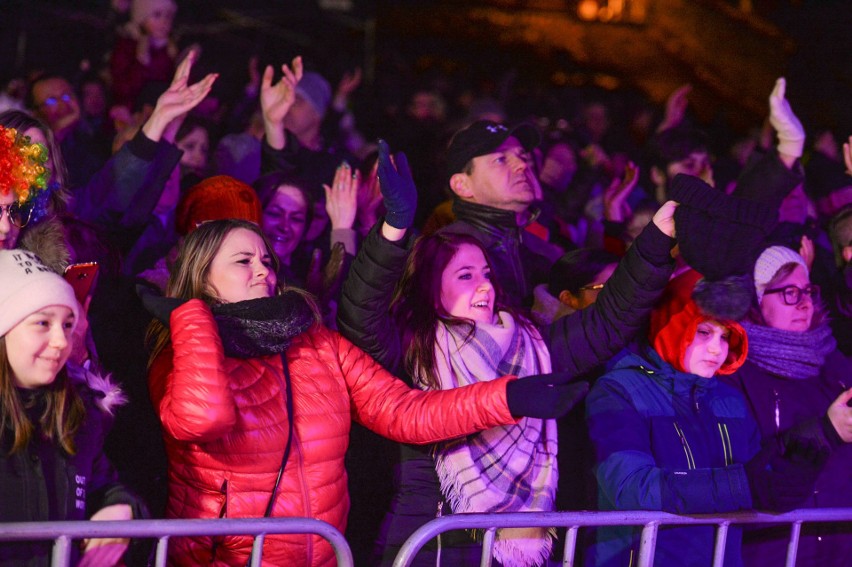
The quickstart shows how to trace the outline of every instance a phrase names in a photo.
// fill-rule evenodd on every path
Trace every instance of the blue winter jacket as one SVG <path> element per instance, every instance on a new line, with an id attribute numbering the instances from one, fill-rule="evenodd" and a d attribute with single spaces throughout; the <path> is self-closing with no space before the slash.
<path id="1" fill-rule="evenodd" d="M 590 434 L 596 453 L 599 504 L 600 510 L 655 510 L 681 514 L 725 512 L 751 508 L 752 499 L 744 464 L 760 451 L 760 434 L 741 393 L 714 378 L 709 379 L 677 371 L 648 346 L 639 354 L 631 353 L 618 362 L 613 370 L 598 380 L 587 398 L 587 416 Z M 661 528 L 657 541 L 655 565 L 712 565 L 715 526 Z M 589 560 L 590 564 L 606 566 L 636 565 L 639 548 L 640 527 L 599 528 Z M 725 566 L 740 566 L 741 531 L 733 526 L 728 532 Z"/>

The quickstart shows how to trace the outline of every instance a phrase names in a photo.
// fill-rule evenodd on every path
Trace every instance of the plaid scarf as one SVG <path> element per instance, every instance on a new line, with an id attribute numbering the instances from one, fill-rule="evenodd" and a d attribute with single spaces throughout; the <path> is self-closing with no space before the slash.
<path id="1" fill-rule="evenodd" d="M 439 445 L 436 451 L 436 469 L 441 482 L 442 490 L 454 513 L 472 512 L 487 513 L 495 512 L 554 511 L 557 480 L 557 437 L 555 421 L 522 417 L 518 424 L 498 427 Z M 472 332 L 469 326 L 451 327 L 439 325 L 436 335 L 436 374 L 442 389 L 454 388 L 507 375 L 527 376 L 551 371 L 550 356 L 540 335 L 515 322 L 508 313 L 502 312 L 498 314 L 500 323 L 494 325 L 477 323 Z M 551 551 L 553 532 L 542 528 L 515 528 L 498 530 L 493 556 L 505 567 L 527 567 L 544 564 Z"/>

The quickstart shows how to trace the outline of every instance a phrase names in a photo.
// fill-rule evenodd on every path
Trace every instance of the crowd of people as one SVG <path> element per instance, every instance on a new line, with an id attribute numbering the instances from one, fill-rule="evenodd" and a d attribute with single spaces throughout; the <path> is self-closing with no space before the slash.
<path id="1" fill-rule="evenodd" d="M 765 124 L 726 148 L 690 119 L 689 85 L 674 91 L 659 113 L 645 103 L 619 118 L 617 96 L 587 97 L 564 86 L 550 98 L 576 104 L 523 105 L 510 90 L 448 99 L 439 82 L 415 86 L 380 110 L 375 143 L 362 132 L 350 98 L 363 85 L 360 69 L 345 74 L 335 87 L 303 57 L 263 68 L 251 57 L 248 84 L 233 101 L 215 99 L 218 72 L 192 74 L 204 53 L 195 45 L 181 51 L 173 30 L 174 0 L 132 0 L 103 67 L 84 77 L 35 72 L 0 99 L 0 522 L 91 519 L 313 517 L 345 532 L 360 565 L 390 565 L 406 539 L 429 520 L 446 514 L 586 510 L 653 510 L 687 514 L 852 506 L 852 142 L 838 145 L 835 132 L 806 130 L 785 96 L 786 81 L 779 78 L 769 94 Z M 250 536 L 172 538 L 170 565 L 245 565 L 252 555 Z M 559 542 L 553 529 L 515 528 L 497 530 L 494 561 L 506 567 L 554 563 Z M 725 566 L 782 564 L 789 533 L 778 526 L 730 529 Z M 615 525 L 586 532 L 577 553 L 586 565 L 635 565 L 641 530 Z M 661 529 L 655 565 L 710 565 L 715 544 L 712 526 Z M 852 554 L 852 523 L 805 525 L 797 565 L 844 565 Z M 331 565 L 335 554 L 318 535 L 267 536 L 264 565 Z M 478 565 L 481 552 L 479 533 L 451 532 L 435 538 L 416 556 L 416 565 Z M 120 539 L 87 539 L 73 550 L 80 565 L 149 564 L 151 545 Z M 49 543 L 0 544 L 0 565 L 49 565 Z"/>

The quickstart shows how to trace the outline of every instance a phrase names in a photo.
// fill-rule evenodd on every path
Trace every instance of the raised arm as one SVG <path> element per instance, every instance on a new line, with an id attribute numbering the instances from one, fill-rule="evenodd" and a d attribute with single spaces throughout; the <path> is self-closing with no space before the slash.
<path id="1" fill-rule="evenodd" d="M 664 289 L 674 268 L 671 250 L 674 245 L 674 211 L 677 204 L 669 200 L 658 212 L 634 242 L 601 292 L 596 302 L 588 308 L 559 319 L 549 327 L 548 338 L 554 371 L 562 371 L 581 374 L 608 360 L 628 344 L 643 327 L 652 307 Z"/>

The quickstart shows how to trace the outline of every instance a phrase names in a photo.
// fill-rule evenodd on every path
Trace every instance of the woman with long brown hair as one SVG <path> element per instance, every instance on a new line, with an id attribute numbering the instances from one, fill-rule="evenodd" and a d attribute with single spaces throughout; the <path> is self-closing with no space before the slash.
<path id="1" fill-rule="evenodd" d="M 315 517 L 344 530 L 349 502 L 344 461 L 352 419 L 396 441 L 426 443 L 463 436 L 485 428 L 512 423 L 528 409 L 525 398 L 542 398 L 549 414 L 557 414 L 565 404 L 559 375 L 519 381 L 512 376 L 447 392 L 424 392 L 410 389 L 341 336 L 321 326 L 312 299 L 302 290 L 278 286 L 277 259 L 259 226 L 239 219 L 206 222 L 186 237 L 173 267 L 165 297 L 144 299 L 162 321 L 151 330 L 154 343 L 149 375 L 150 396 L 162 423 L 169 466 L 168 518 Z M 176 539 L 170 547 L 171 559 L 177 566 L 219 562 L 244 565 L 251 551 L 250 537 Z M 329 565 L 335 560 L 330 544 L 314 535 L 267 536 L 263 559 L 273 565 Z"/>

